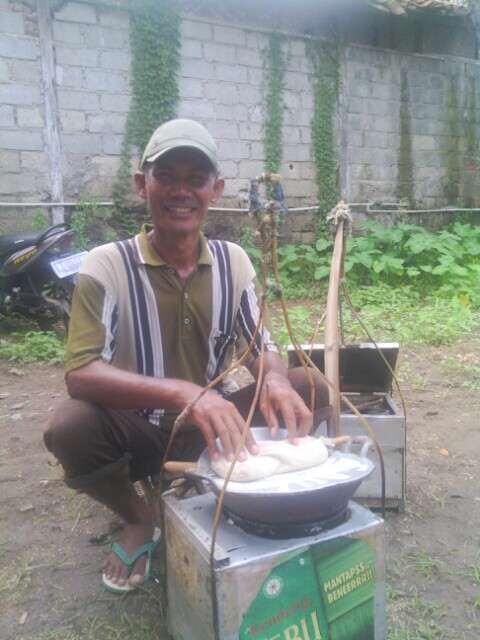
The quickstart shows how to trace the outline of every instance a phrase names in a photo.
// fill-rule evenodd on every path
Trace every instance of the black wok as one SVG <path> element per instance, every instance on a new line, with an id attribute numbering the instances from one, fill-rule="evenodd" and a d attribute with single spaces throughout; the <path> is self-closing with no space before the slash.
<path id="1" fill-rule="evenodd" d="M 361 482 L 373 472 L 374 464 L 366 457 L 371 442 L 368 438 L 362 437 L 351 441 L 362 445 L 359 455 L 344 451 L 333 451 L 326 462 L 314 468 L 272 476 L 268 479 L 249 482 L 229 482 L 225 493 L 224 507 L 233 513 L 252 521 L 268 524 L 294 524 L 316 522 L 332 517 L 344 511 Z M 218 497 L 223 487 L 224 481 L 211 469 L 208 451 L 204 450 L 197 464 L 197 468 L 185 472 L 185 476 L 195 480 L 203 480 Z M 251 428 L 256 441 L 271 439 L 267 428 Z M 286 436 L 286 432 L 281 430 L 280 438 Z"/>

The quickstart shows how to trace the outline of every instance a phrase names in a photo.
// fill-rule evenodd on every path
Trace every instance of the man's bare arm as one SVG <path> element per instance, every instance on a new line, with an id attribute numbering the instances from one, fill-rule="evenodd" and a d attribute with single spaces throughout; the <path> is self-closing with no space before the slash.
<path id="1" fill-rule="evenodd" d="M 89 401 L 107 407 L 118 409 L 159 408 L 179 413 L 202 392 L 202 387 L 190 382 L 171 378 L 154 378 L 122 370 L 100 360 L 95 360 L 82 367 L 69 372 L 66 377 L 68 391 L 73 398 Z M 234 404 L 226 400 L 217 392 L 210 390 L 192 407 L 189 420 L 201 430 L 212 456 L 219 455 L 214 442 L 218 436 L 221 440 L 223 449 L 227 457 L 231 457 L 240 439 L 245 423 Z M 253 454 L 257 451 L 252 437 L 248 438 L 247 447 Z"/>

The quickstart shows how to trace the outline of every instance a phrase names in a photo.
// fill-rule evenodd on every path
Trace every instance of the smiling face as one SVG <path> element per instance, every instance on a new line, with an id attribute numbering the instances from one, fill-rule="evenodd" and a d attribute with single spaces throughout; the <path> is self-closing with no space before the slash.
<path id="1" fill-rule="evenodd" d="M 162 235 L 185 235 L 198 234 L 210 204 L 218 199 L 223 192 L 224 182 L 216 173 L 206 156 L 200 152 L 190 148 L 177 148 L 166 154 L 144 169 L 143 173 L 139 172 L 135 174 L 135 181 L 139 195 L 145 199 L 151 215 L 156 235 L 159 239 Z"/>

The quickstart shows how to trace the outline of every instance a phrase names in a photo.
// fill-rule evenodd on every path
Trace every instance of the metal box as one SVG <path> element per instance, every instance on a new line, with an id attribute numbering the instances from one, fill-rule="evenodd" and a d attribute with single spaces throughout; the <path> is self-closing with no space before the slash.
<path id="1" fill-rule="evenodd" d="M 168 630 L 174 640 L 328 640 L 386 640 L 386 630 L 384 523 L 382 519 L 354 502 L 349 503 L 350 513 L 348 519 L 333 529 L 309 537 L 274 540 L 247 534 L 223 516 L 219 527 L 213 569 L 210 563 L 210 548 L 215 499 L 211 493 L 179 500 L 171 491 L 163 495 L 164 503 L 168 608 Z"/>
<path id="2" fill-rule="evenodd" d="M 391 397 L 392 375 L 379 354 L 374 344 L 369 342 L 342 346 L 340 350 L 340 387 L 354 405 L 360 407 L 360 412 L 370 424 L 382 450 L 385 463 L 386 485 L 386 507 L 392 509 L 404 511 L 406 492 L 406 428 L 405 417 Z M 375 507 L 381 505 L 381 480 L 378 456 L 374 450 L 369 455 L 376 467 L 375 472 L 361 484 L 355 495 L 356 499 L 369 506 Z M 340 434 L 353 435 L 365 435 L 365 429 L 354 414 L 347 411 L 343 404 L 340 422 Z M 325 348 L 323 344 L 302 345 L 320 370 L 324 372 L 324 358 Z M 398 343 L 376 343 L 393 370 L 395 369 L 399 348 Z M 298 357 L 293 346 L 289 346 L 287 350 L 288 354 L 289 366 L 299 366 Z M 326 434 L 326 424 L 320 426 L 320 433 Z"/>

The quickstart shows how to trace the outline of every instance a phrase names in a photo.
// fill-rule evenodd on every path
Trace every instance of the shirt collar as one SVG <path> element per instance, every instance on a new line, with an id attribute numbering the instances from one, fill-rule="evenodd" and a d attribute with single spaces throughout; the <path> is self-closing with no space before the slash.
<path id="1" fill-rule="evenodd" d="M 166 266 L 167 264 L 154 250 L 148 238 L 148 233 L 153 229 L 152 225 L 144 224 L 141 229 L 140 233 L 136 237 L 137 244 L 139 251 L 139 263 L 146 264 L 152 266 Z M 200 253 L 198 261 L 198 265 L 212 265 L 213 261 L 207 240 L 204 235 L 200 231 Z"/>

